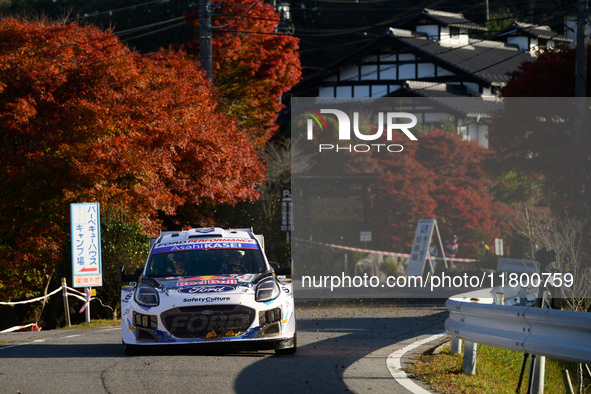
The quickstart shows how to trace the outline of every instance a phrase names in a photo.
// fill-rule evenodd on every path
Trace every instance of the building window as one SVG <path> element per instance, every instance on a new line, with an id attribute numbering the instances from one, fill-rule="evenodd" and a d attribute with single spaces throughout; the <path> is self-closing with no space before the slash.
<path id="1" fill-rule="evenodd" d="M 450 37 L 455 39 L 459 38 L 460 34 L 460 29 L 457 27 L 450 27 Z"/>

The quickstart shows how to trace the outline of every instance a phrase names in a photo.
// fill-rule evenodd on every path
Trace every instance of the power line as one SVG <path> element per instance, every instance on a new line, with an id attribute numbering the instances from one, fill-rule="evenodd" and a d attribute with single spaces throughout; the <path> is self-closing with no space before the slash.
<path id="1" fill-rule="evenodd" d="M 262 0 L 256 0 L 244 13 L 244 14 L 239 17 L 235 20 L 231 22 L 227 23 L 223 25 L 217 26 L 211 26 L 208 28 L 215 29 L 220 29 L 231 25 L 243 19 L 250 10 L 251 10 Z"/>
<path id="2" fill-rule="evenodd" d="M 160 0 L 153 0 L 155 1 L 150 1 L 148 2 L 130 6 L 115 9 L 106 11 L 90 13 L 84 13 L 81 17 L 87 18 L 104 15 L 108 14 L 109 15 L 113 15 L 111 14 L 115 13 L 149 5 L 157 3 L 162 3 L 162 1 Z"/>
<path id="3" fill-rule="evenodd" d="M 296 27 L 296 36 L 309 36 L 307 37 L 316 36 L 320 37 L 329 36 L 346 35 L 352 33 L 374 28 L 392 23 L 403 19 L 399 16 L 382 21 L 374 24 L 357 27 L 353 27 L 340 29 L 325 29 L 307 30 Z M 487 21 L 484 25 L 488 25 L 497 22 L 501 22 L 505 20 L 516 20 L 520 19 L 519 15 L 514 16 L 505 16 Z M 557 16 L 558 17 L 563 17 L 569 14 L 569 10 L 567 10 Z M 533 14 L 533 16 L 545 14 L 541 11 Z M 414 14 L 409 12 L 408 14 Z M 538 25 L 544 25 L 542 23 Z"/>
<path id="4" fill-rule="evenodd" d="M 146 33 L 131 37 L 125 39 L 126 41 L 130 41 L 146 36 L 154 34 L 182 26 L 184 26 L 188 23 L 184 22 L 182 22 L 167 27 L 156 30 L 151 31 Z"/>
<path id="5" fill-rule="evenodd" d="M 124 30 L 115 32 L 113 34 L 120 36 L 120 35 L 124 35 L 134 33 L 143 30 L 169 23 L 174 22 L 181 20 L 185 20 L 185 16 L 180 16 L 182 17 L 178 17 L 163 21 L 149 24 Z M 183 23 L 184 24 L 187 22 Z M 163 29 L 159 30 L 160 31 Z"/>

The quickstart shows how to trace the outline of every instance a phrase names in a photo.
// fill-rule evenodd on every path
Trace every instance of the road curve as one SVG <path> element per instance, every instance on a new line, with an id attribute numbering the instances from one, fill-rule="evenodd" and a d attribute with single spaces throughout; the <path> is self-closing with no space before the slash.
<path id="1" fill-rule="evenodd" d="M 0 334 L 0 393 L 161 393 L 165 392 L 196 393 L 297 393 L 306 392 L 341 393 L 346 392 L 409 393 L 392 378 L 386 363 L 388 355 L 419 338 L 442 332 L 447 313 L 442 302 L 435 304 L 392 303 L 387 301 L 344 303 L 335 300 L 328 302 L 313 302 L 298 303 L 298 353 L 290 356 L 276 356 L 272 351 L 223 353 L 215 349 L 200 350 L 195 348 L 179 351 L 158 350 L 132 357 L 123 355 L 119 328 L 109 328 L 90 330 L 61 330 Z"/>

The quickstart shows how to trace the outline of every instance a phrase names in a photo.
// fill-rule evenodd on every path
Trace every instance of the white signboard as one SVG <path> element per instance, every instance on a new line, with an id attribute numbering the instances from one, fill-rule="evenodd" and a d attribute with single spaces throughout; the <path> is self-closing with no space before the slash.
<path id="1" fill-rule="evenodd" d="M 425 262 L 432 236 L 435 220 L 419 220 L 415 234 L 409 263 L 406 274 L 408 276 L 421 276 L 423 273 Z"/>
<path id="2" fill-rule="evenodd" d="M 364 242 L 368 242 L 372 241 L 372 232 L 370 231 L 361 231 L 360 234 L 360 241 Z"/>
<path id="3" fill-rule="evenodd" d="M 100 211 L 98 203 L 81 203 L 79 204 L 71 204 L 71 237 L 73 284 L 74 287 L 91 287 L 102 286 L 101 242 L 100 241 Z"/>
<path id="4" fill-rule="evenodd" d="M 504 255 L 503 244 L 503 239 L 497 238 L 495 240 L 495 254 L 499 256 L 500 256 Z"/>

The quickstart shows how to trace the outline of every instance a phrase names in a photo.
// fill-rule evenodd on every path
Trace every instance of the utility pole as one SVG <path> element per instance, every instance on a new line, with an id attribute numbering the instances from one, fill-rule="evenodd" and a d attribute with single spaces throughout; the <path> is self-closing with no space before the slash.
<path id="1" fill-rule="evenodd" d="M 587 95 L 586 89 L 587 69 L 587 21 L 588 15 L 587 4 L 587 0 L 578 0 L 577 9 L 576 57 L 576 64 L 575 97 L 586 97 Z"/>
<path id="2" fill-rule="evenodd" d="M 205 70 L 206 78 L 212 80 L 212 41 L 211 8 L 211 0 L 199 0 L 199 22 L 200 44 L 200 59 L 202 67 Z"/>
<path id="3" fill-rule="evenodd" d="M 588 105 L 587 92 L 587 23 L 588 15 L 587 0 L 578 0 L 577 7 L 576 55 L 575 76 L 575 114 L 573 134 L 573 156 L 574 160 L 572 185 L 571 189 L 573 205 L 576 212 L 582 205 L 582 196 L 584 165 L 584 152 L 582 148 L 584 134 L 586 126 L 586 114 Z"/>

